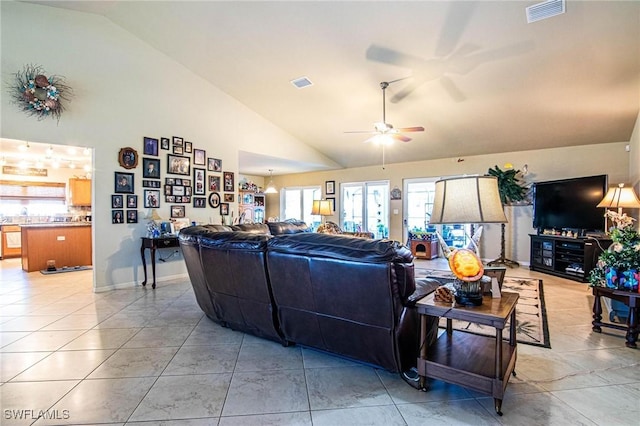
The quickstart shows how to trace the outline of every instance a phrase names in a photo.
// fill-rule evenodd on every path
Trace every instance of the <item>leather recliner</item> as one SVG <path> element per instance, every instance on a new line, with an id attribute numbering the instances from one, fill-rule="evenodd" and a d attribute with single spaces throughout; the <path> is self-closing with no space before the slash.
<path id="1" fill-rule="evenodd" d="M 437 281 L 424 280 L 417 289 L 414 274 L 413 257 L 409 249 L 392 240 L 369 240 L 335 235 L 302 233 L 275 237 L 268 241 L 267 263 L 277 315 L 282 333 L 286 340 L 352 358 L 396 372 L 406 371 L 415 366 L 418 355 L 418 335 L 419 321 L 414 305 L 416 301 L 439 286 Z M 432 333 L 428 340 L 433 341 L 436 336 Z M 435 320 L 431 320 L 430 328 L 435 327 Z"/>
<path id="2" fill-rule="evenodd" d="M 255 233 L 256 228 L 232 232 L 209 225 L 184 228 L 178 236 L 198 303 L 210 319 L 233 329 L 277 341 L 285 345 L 296 343 L 347 357 L 395 372 L 406 372 L 417 364 L 419 341 L 419 319 L 414 306 L 415 302 L 438 287 L 438 281 L 414 279 L 413 257 L 407 248 L 391 240 L 368 240 L 342 236 L 301 232 L 303 228 L 288 224 L 268 228 L 283 232 L 279 235 Z M 437 325 L 434 319 L 429 319 L 428 345 L 435 340 Z"/>

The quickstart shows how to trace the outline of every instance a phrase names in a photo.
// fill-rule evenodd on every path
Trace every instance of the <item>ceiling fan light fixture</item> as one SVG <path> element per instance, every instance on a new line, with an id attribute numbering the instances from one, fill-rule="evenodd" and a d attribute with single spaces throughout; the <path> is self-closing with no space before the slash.
<path id="1" fill-rule="evenodd" d="M 385 133 L 393 129 L 393 126 L 390 124 L 383 122 L 375 122 L 374 125 L 375 130 L 382 133 Z"/>

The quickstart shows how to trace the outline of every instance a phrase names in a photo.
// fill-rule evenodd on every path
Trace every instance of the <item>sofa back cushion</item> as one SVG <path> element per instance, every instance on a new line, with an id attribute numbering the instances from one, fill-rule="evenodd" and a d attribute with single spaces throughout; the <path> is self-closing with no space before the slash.
<path id="1" fill-rule="evenodd" d="M 275 304 L 278 308 L 278 318 L 284 337 L 290 341 L 336 353 L 380 366 L 391 371 L 399 371 L 399 358 L 395 334 L 404 301 L 415 289 L 411 252 L 396 242 L 385 240 L 369 240 L 333 235 L 304 233 L 274 237 L 268 241 L 267 263 Z"/>
<path id="2" fill-rule="evenodd" d="M 267 225 L 269 228 L 271 234 L 273 235 L 292 234 L 304 232 L 310 232 L 311 230 L 305 222 L 297 221 L 286 221 L 282 222 L 268 222 Z"/>
<path id="3" fill-rule="evenodd" d="M 202 269 L 200 256 L 199 235 L 210 232 L 209 230 L 201 226 L 190 226 L 192 227 L 183 228 L 178 235 L 179 241 L 187 269 L 188 274 L 193 287 L 197 303 L 206 315 L 213 320 L 218 320 L 211 296 L 207 287 L 206 280 Z"/>
<path id="4" fill-rule="evenodd" d="M 210 233 L 199 237 L 202 269 L 218 321 L 236 330 L 282 342 L 275 319 L 271 293 L 265 265 L 267 242 L 272 236 L 268 235 L 237 231 Z"/>
<path id="5" fill-rule="evenodd" d="M 232 227 L 234 231 L 240 231 L 261 234 L 270 234 L 270 230 L 267 224 L 261 223 L 256 223 L 254 224 L 243 224 L 233 225 Z"/>

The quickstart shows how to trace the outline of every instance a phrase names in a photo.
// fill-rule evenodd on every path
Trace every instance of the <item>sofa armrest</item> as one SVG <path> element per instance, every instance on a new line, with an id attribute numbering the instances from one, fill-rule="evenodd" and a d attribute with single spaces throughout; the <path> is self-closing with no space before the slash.
<path id="1" fill-rule="evenodd" d="M 415 306 L 416 302 L 434 291 L 442 284 L 434 279 L 430 278 L 421 278 L 415 280 L 416 285 L 416 289 L 407 299 L 405 305 L 411 307 Z"/>

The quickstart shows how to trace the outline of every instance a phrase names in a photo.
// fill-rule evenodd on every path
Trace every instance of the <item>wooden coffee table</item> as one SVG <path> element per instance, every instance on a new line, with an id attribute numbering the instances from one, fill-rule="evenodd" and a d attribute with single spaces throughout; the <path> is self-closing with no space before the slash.
<path id="1" fill-rule="evenodd" d="M 433 378 L 465 387 L 493 396 L 497 414 L 502 416 L 501 405 L 510 374 L 515 375 L 515 365 L 517 356 L 516 335 L 516 326 L 510 326 L 509 341 L 503 341 L 503 331 L 508 321 L 515 325 L 515 308 L 519 297 L 517 293 L 502 292 L 502 298 L 494 299 L 485 295 L 482 306 L 466 307 L 453 305 L 434 301 L 434 292 L 416 303 L 416 307 L 421 317 L 421 337 L 420 356 L 417 363 L 421 389 L 426 390 L 426 378 Z M 443 317 L 447 319 L 447 330 L 428 348 L 425 342 L 427 333 L 427 316 Z M 452 319 L 462 320 L 485 325 L 495 328 L 495 336 L 483 336 L 452 329 Z"/>
<path id="2" fill-rule="evenodd" d="M 626 340 L 625 345 L 630 348 L 637 348 L 637 341 L 640 328 L 638 324 L 638 312 L 640 308 L 640 293 L 637 293 L 603 287 L 594 286 L 592 289 L 594 298 L 592 330 L 596 332 L 601 332 L 601 327 L 606 327 L 626 331 Z M 602 322 L 602 310 L 601 297 L 607 297 L 622 302 L 630 308 L 628 321 L 625 326 L 606 322 Z"/>

